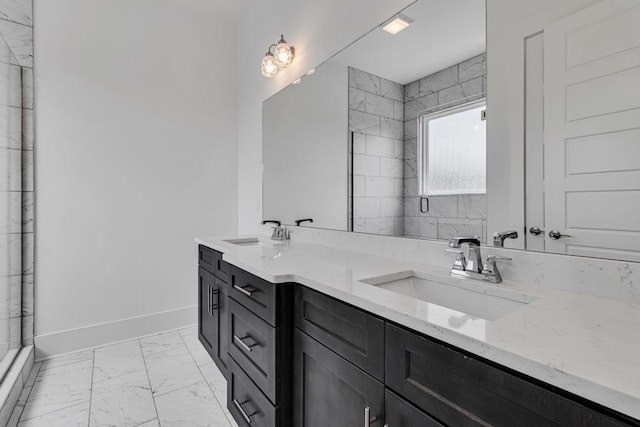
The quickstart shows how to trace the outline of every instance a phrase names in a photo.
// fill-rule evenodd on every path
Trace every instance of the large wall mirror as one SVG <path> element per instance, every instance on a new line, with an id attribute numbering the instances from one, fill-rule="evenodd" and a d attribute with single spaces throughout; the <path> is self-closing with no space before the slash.
<path id="1" fill-rule="evenodd" d="M 487 154 L 486 128 L 491 125 L 491 95 L 487 93 L 485 0 L 417 0 L 398 14 L 409 26 L 393 35 L 383 28 L 394 16 L 317 67 L 315 71 L 263 102 L 263 217 L 294 225 L 297 219 L 313 218 L 303 226 L 412 238 L 445 239 L 459 235 L 477 235 L 488 245 L 500 244 L 493 233 L 517 231 L 521 248 L 636 261 L 640 261 L 640 147 L 637 134 L 640 96 L 623 88 L 640 87 L 640 77 L 629 70 L 639 66 L 640 32 L 625 37 L 589 23 L 604 19 L 613 29 L 629 16 L 640 17 L 639 7 L 629 9 L 621 19 L 616 15 L 571 17 L 524 41 L 527 79 L 523 88 L 526 92 L 526 149 L 521 173 L 526 174 L 525 217 L 519 230 L 511 230 L 487 218 L 488 204 L 494 199 L 487 173 L 501 179 L 499 169 L 486 170 Z"/>

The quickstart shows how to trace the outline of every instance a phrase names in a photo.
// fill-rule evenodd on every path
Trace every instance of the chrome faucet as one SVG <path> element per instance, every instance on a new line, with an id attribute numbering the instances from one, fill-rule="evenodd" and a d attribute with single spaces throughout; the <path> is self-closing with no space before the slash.
<path id="1" fill-rule="evenodd" d="M 515 239 L 518 238 L 518 232 L 516 231 L 507 231 L 505 232 L 495 232 L 493 235 L 493 243 L 494 247 L 504 247 L 504 242 L 507 238 L 511 239 Z"/>
<path id="2" fill-rule="evenodd" d="M 272 223 L 276 225 L 275 227 L 272 227 L 273 230 L 271 238 L 273 240 L 281 241 L 290 239 L 290 233 L 287 228 L 282 226 L 280 221 L 276 220 L 262 220 L 262 224 Z"/>
<path id="3" fill-rule="evenodd" d="M 450 274 L 453 278 L 474 279 L 494 283 L 498 283 L 502 282 L 502 277 L 497 267 L 496 260 L 511 260 L 511 258 L 498 256 L 488 256 L 486 263 L 482 264 L 480 240 L 476 235 L 470 237 L 454 237 L 449 240 L 449 247 L 454 249 L 445 249 L 446 252 L 456 253 L 457 256 Z M 455 250 L 461 248 L 463 244 L 467 244 L 469 248 L 467 257 L 466 258 L 463 250 Z"/>

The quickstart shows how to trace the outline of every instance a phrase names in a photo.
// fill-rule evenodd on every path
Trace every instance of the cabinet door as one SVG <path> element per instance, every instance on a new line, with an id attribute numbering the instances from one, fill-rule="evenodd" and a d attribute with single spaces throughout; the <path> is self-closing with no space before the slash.
<path id="1" fill-rule="evenodd" d="M 198 327 L 199 331 L 199 339 L 209 354 L 213 357 L 217 351 L 217 339 L 218 319 L 217 314 L 213 309 L 213 299 L 216 297 L 215 292 L 216 287 L 214 275 L 200 266 L 198 275 L 199 309 Z"/>
<path id="2" fill-rule="evenodd" d="M 384 385 L 299 330 L 294 328 L 293 425 L 303 427 L 349 427 L 367 425 L 374 427 L 382 427 L 384 415 Z M 369 413 L 369 425 L 365 421 L 365 413 Z"/>
<path id="3" fill-rule="evenodd" d="M 227 373 L 228 355 L 228 338 L 229 334 L 228 313 L 228 285 L 203 268 L 199 268 L 199 339 L 220 370 L 226 377 Z"/>

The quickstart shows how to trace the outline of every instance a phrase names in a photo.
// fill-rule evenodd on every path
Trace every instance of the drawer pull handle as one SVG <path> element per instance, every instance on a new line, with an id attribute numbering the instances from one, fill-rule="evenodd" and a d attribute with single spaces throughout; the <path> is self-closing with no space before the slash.
<path id="1" fill-rule="evenodd" d="M 237 290 L 243 294 L 249 297 L 252 297 L 254 290 L 248 290 L 247 287 L 242 287 L 234 284 L 233 287 L 233 288 Z"/>
<path id="2" fill-rule="evenodd" d="M 254 344 L 248 345 L 244 342 L 244 340 L 249 339 L 254 339 L 249 335 L 244 336 L 246 337 L 239 338 L 238 336 L 234 335 L 232 339 L 246 351 L 248 352 L 252 352 L 252 347 L 259 345 L 256 341 Z"/>
<path id="3" fill-rule="evenodd" d="M 249 402 L 249 400 L 243 401 L 245 402 L 240 403 L 235 399 L 233 399 L 233 402 L 236 407 L 239 411 L 245 420 L 248 424 L 252 424 L 251 416 L 255 414 L 256 412 L 253 413 L 249 415 L 245 411 L 241 406 Z"/>
<path id="4" fill-rule="evenodd" d="M 370 415 L 370 407 L 365 407 L 364 412 L 365 419 L 364 426 L 366 427 L 370 427 L 370 424 L 378 420 L 378 417 L 374 416 L 373 419 Z"/>

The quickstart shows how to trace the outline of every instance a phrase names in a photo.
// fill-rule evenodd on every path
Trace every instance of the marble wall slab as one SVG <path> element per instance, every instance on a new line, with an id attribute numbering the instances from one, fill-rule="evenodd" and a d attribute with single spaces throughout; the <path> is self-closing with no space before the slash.
<path id="1" fill-rule="evenodd" d="M 0 87 L 0 160 L 8 166 L 0 177 L 0 197 L 9 201 L 0 216 L 0 245 L 0 251 L 9 252 L 9 265 L 7 271 L 13 285 L 8 292 L 0 292 L 4 296 L 8 296 L 10 336 L 13 346 L 33 344 L 34 260 L 34 173 L 33 166 L 34 132 L 33 37 L 33 13 L 31 0 L 0 0 L 0 79 L 3 83 Z"/>
<path id="2" fill-rule="evenodd" d="M 437 111 L 480 99 L 487 95 L 484 83 L 486 75 L 486 54 L 482 54 L 443 70 L 405 85 L 404 122 L 404 235 L 411 237 L 445 239 L 458 235 L 478 235 L 486 243 L 486 195 L 476 195 L 433 196 L 429 198 L 430 212 L 420 213 L 417 180 L 417 137 L 418 117 L 423 114 Z"/>
<path id="3" fill-rule="evenodd" d="M 497 286 L 509 288 L 511 282 L 584 294 L 640 305 L 640 263 L 565 255 L 491 247 L 482 247 L 483 259 L 488 255 L 497 255 L 511 258 L 511 261 L 500 261 L 500 270 L 505 282 Z M 455 256 L 444 252 L 448 244 L 442 241 L 395 237 L 299 227 L 292 227 L 291 232 L 291 239 L 332 247 L 347 248 L 352 251 L 398 259 L 416 264 L 416 269 L 423 269 L 427 266 L 433 266 L 445 271 L 451 268 Z M 431 219 L 416 217 L 410 220 L 424 221 L 424 227 L 428 229 Z M 270 235 L 270 228 L 264 226 L 260 231 L 266 236 Z"/>
<path id="4" fill-rule="evenodd" d="M 403 213 L 404 143 L 404 87 L 392 81 L 349 67 L 349 129 L 353 136 L 353 185 L 351 189 L 353 200 L 353 231 L 398 236 L 403 234 Z"/>

